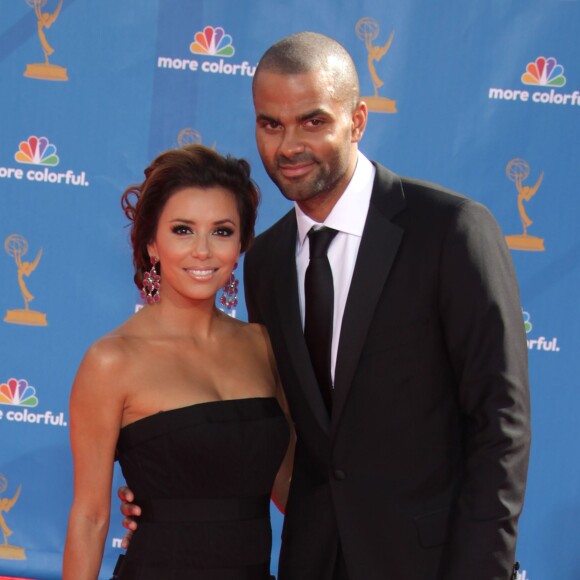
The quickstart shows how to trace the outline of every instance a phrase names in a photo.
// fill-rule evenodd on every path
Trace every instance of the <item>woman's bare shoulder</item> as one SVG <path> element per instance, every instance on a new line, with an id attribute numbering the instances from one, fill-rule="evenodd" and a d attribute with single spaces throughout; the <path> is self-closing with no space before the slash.
<path id="1" fill-rule="evenodd" d="M 243 333 L 244 338 L 252 348 L 265 354 L 269 354 L 272 350 L 268 332 L 265 326 L 257 323 L 248 323 L 244 322 L 242 327 L 240 325 L 240 332 Z"/>
<path id="2" fill-rule="evenodd" d="M 269 334 L 267 329 L 264 325 L 257 323 L 252 323 L 244 322 L 244 330 L 251 336 L 256 340 L 258 340 L 268 344 L 270 343 Z"/>
<path id="3" fill-rule="evenodd" d="M 87 372 L 106 375 L 111 374 L 118 376 L 124 373 L 131 365 L 131 361 L 140 352 L 142 340 L 140 340 L 139 325 L 135 325 L 131 319 L 97 340 L 86 350 L 79 372 Z"/>

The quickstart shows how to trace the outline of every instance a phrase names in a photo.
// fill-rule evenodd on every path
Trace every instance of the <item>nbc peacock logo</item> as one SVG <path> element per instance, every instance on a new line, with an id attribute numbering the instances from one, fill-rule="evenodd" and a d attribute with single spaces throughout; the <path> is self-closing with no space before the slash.
<path id="1" fill-rule="evenodd" d="M 26 141 L 22 141 L 19 145 L 19 149 L 15 154 L 15 160 L 20 163 L 47 166 L 53 167 L 59 165 L 59 159 L 55 145 L 50 143 L 46 137 L 42 137 L 30 136 Z"/>
<path id="2" fill-rule="evenodd" d="M 532 332 L 533 328 L 531 313 L 522 309 L 523 318 L 528 350 L 533 350 L 551 352 L 560 352 L 560 347 L 558 344 L 558 338 L 556 337 L 549 339 L 544 336 L 535 337 L 531 337 L 530 334 Z"/>
<path id="3" fill-rule="evenodd" d="M 28 407 L 36 407 L 38 404 L 38 399 L 36 395 L 36 391 L 34 387 L 28 384 L 25 378 L 18 380 L 14 378 L 10 378 L 7 382 L 0 385 L 0 405 L 8 405 Z"/>
<path id="4" fill-rule="evenodd" d="M 13 158 L 19 164 L 26 166 L 34 166 L 27 169 L 20 167 L 0 166 L 0 180 L 7 179 L 20 181 L 25 180 L 30 182 L 89 187 L 89 182 L 85 171 L 76 172 L 71 169 L 64 171 L 51 171 L 59 165 L 61 160 L 58 154 L 56 145 L 50 142 L 49 137 L 32 135 L 26 139 L 20 142 Z"/>
<path id="5" fill-rule="evenodd" d="M 234 76 L 244 76 L 253 77 L 257 66 L 251 66 L 247 59 L 239 63 L 228 62 L 236 53 L 232 36 L 221 26 L 206 25 L 203 29 L 195 32 L 192 41 L 189 35 L 187 40 L 189 51 L 188 57 L 180 56 L 157 56 L 157 68 L 183 71 L 198 72 Z M 201 60 L 189 58 L 191 54 L 201 57 L 212 57 L 208 60 Z"/>
<path id="6" fill-rule="evenodd" d="M 549 57 L 539 56 L 526 65 L 525 69 L 520 76 L 520 80 L 523 85 L 531 88 L 490 88 L 488 92 L 488 99 L 493 100 L 520 102 L 529 102 L 546 105 L 573 106 L 580 106 L 580 91 L 574 90 L 568 93 L 559 91 L 567 84 L 564 67 L 553 55 Z M 534 87 L 538 90 L 530 90 Z"/>
<path id="7" fill-rule="evenodd" d="M 522 311 L 524 322 L 524 327 L 526 334 L 530 333 L 533 327 L 533 326 L 531 322 L 531 317 L 529 312 L 523 311 L 523 308 Z"/>
<path id="8" fill-rule="evenodd" d="M 35 387 L 29 384 L 28 380 L 23 378 L 18 379 L 10 377 L 7 381 L 0 384 L 0 406 L 8 406 L 8 410 L 0 409 L 0 421 L 4 421 L 16 423 L 25 423 L 39 425 L 45 425 L 51 427 L 67 427 L 68 425 L 65 419 L 64 412 L 54 412 L 50 410 L 42 412 L 37 412 L 30 410 L 38 407 L 39 401 Z"/>
<path id="9" fill-rule="evenodd" d="M 194 54 L 228 57 L 232 57 L 235 53 L 232 37 L 221 27 L 206 26 L 203 30 L 195 33 L 194 40 L 190 45 L 190 51 Z"/>
<path id="10" fill-rule="evenodd" d="M 534 61 L 527 64 L 526 71 L 521 78 L 522 83 L 529 85 L 536 85 L 550 87 L 563 87 L 566 83 L 566 79 L 564 75 L 564 67 L 557 63 L 556 58 L 552 57 L 547 58 L 540 56 Z"/>

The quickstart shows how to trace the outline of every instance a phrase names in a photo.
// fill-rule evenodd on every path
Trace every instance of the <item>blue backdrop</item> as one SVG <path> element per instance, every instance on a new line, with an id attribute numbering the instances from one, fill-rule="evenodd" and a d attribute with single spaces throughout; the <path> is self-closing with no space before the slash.
<path id="1" fill-rule="evenodd" d="M 259 57 L 272 42 L 295 31 L 314 30 L 334 36 L 351 52 L 359 70 L 362 91 L 372 109 L 361 151 L 399 173 L 438 182 L 483 202 L 491 209 L 505 232 L 521 284 L 522 310 L 528 335 L 533 411 L 533 446 L 528 490 L 518 548 L 522 580 L 580 578 L 578 539 L 580 512 L 579 346 L 578 320 L 580 172 L 580 51 L 577 40 L 580 15 L 579 1 L 493 1 L 341 0 L 147 0 L 139 2 L 72 0 L 15 0 L 3 3 L 0 24 L 0 96 L 0 526 L 7 539 L 0 538 L 0 575 L 45 579 L 58 578 L 72 491 L 72 469 L 68 438 L 68 398 L 75 371 L 88 345 L 133 313 L 139 301 L 134 287 L 126 223 L 118 201 L 127 185 L 141 181 L 143 169 L 158 152 L 187 142 L 199 142 L 250 160 L 264 197 L 257 229 L 263 230 L 289 208 L 265 174 L 255 148 L 251 80 Z M 109 578 L 123 532 L 116 500 L 101 578 Z M 273 569 L 277 563 L 281 517 L 275 513 Z M 242 299 L 235 316 L 246 318 Z"/>

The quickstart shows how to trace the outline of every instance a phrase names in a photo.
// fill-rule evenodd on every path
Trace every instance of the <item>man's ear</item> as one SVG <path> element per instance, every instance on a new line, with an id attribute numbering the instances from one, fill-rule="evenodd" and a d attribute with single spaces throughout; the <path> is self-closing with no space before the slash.
<path id="1" fill-rule="evenodd" d="M 368 110 L 366 102 L 361 100 L 357 104 L 352 114 L 352 125 L 351 140 L 354 144 L 360 142 L 364 133 L 366 127 L 368 116 Z"/>

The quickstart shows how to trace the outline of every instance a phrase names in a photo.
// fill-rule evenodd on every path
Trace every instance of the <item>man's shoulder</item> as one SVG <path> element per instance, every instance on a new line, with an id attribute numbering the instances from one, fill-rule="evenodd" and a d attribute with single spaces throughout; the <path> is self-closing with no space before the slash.
<path id="1" fill-rule="evenodd" d="M 248 255 L 256 254 L 265 249 L 272 249 L 272 244 L 276 245 L 287 242 L 288 236 L 292 235 L 296 228 L 296 221 L 294 208 L 284 215 L 280 219 L 257 236 L 254 240 L 251 247 L 248 252 Z"/>
<path id="2" fill-rule="evenodd" d="M 443 210 L 456 208 L 468 203 L 480 203 L 451 188 L 428 180 L 399 175 L 386 168 L 379 163 L 374 162 L 377 170 L 375 181 L 375 187 L 378 195 L 394 187 L 400 190 L 408 209 L 420 208 L 422 207 L 428 210 L 439 208 Z"/>
<path id="3" fill-rule="evenodd" d="M 403 177 L 402 181 L 404 189 L 407 193 L 414 195 L 421 199 L 435 203 L 454 206 L 459 205 L 472 200 L 466 195 L 448 187 L 434 182 L 410 177 Z"/>

